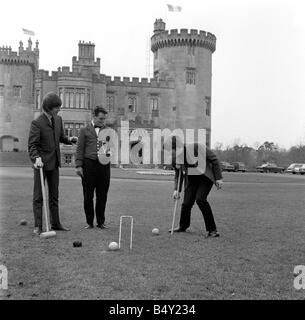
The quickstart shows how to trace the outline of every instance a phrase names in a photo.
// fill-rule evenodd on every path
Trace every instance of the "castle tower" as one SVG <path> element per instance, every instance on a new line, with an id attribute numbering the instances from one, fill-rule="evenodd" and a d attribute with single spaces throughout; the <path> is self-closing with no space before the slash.
<path id="1" fill-rule="evenodd" d="M 100 58 L 95 59 L 95 44 L 90 42 L 90 41 L 87 43 L 83 41 L 79 41 L 78 48 L 79 48 L 78 57 L 78 61 L 76 57 L 72 57 L 72 70 L 81 73 L 81 70 L 88 70 L 90 73 L 95 74 L 99 74 L 100 72 Z"/>
<path id="2" fill-rule="evenodd" d="M 0 48 L 0 151 L 11 151 L 16 150 L 23 151 L 27 151 L 27 142 L 29 130 L 29 125 L 33 119 L 34 109 L 34 79 L 38 68 L 39 56 L 38 41 L 36 44 L 36 48 L 32 50 L 32 42 L 29 38 L 27 49 L 24 49 L 22 41 L 19 42 L 19 51 L 18 53 L 11 50 L 11 47 L 4 47 Z"/>
<path id="3" fill-rule="evenodd" d="M 166 121 L 161 125 L 168 128 L 197 129 L 206 129 L 207 135 L 207 145 L 210 145 L 211 117 L 211 89 L 212 67 L 212 54 L 216 48 L 216 39 L 215 35 L 204 31 L 181 29 L 179 33 L 177 29 L 169 31 L 165 29 L 165 23 L 160 19 L 156 19 L 154 26 L 154 34 L 151 38 L 151 49 L 154 54 L 154 77 L 159 80 L 169 78 L 173 78 L 175 83 L 175 105 L 164 107 L 171 109 L 172 118 Z"/>

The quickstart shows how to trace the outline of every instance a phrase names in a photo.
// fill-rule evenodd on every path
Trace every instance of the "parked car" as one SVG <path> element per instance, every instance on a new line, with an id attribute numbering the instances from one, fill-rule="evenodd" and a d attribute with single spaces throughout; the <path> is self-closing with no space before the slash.
<path id="1" fill-rule="evenodd" d="M 256 168 L 258 172 L 267 173 L 271 172 L 276 173 L 282 173 L 286 170 L 285 169 L 284 167 L 280 167 L 273 163 L 266 163 L 259 166 L 256 167 Z"/>
<path id="2" fill-rule="evenodd" d="M 291 164 L 290 164 L 286 170 L 287 174 L 288 173 L 296 174 L 298 170 L 298 168 L 302 167 L 303 164 L 301 163 L 293 163 Z"/>
<path id="3" fill-rule="evenodd" d="M 242 162 L 232 162 L 232 164 L 234 167 L 234 171 L 237 172 L 246 172 L 246 168 L 244 163 Z"/>
<path id="4" fill-rule="evenodd" d="M 233 172 L 234 172 L 234 166 L 228 162 L 222 161 L 220 161 L 220 163 L 222 171 Z"/>
<path id="5" fill-rule="evenodd" d="M 305 173 L 305 164 L 302 164 L 298 169 L 299 173 L 302 175 L 304 175 Z"/>

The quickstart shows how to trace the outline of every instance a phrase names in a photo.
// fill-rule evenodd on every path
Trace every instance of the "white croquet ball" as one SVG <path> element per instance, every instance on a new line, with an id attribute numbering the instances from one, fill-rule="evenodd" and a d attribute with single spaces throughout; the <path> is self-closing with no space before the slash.
<path id="1" fill-rule="evenodd" d="M 153 230 L 152 228 L 152 232 L 154 235 L 158 235 L 159 233 L 159 229 L 158 228 L 154 228 Z"/>
<path id="2" fill-rule="evenodd" d="M 112 251 L 118 250 L 119 248 L 118 243 L 116 242 L 111 242 L 109 245 L 109 249 Z"/>

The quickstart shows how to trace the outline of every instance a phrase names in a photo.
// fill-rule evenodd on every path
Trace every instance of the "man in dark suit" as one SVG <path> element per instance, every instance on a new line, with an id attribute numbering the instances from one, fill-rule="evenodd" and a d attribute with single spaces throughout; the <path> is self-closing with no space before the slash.
<path id="1" fill-rule="evenodd" d="M 33 163 L 34 171 L 34 183 L 33 204 L 34 220 L 35 224 L 33 233 L 39 235 L 42 231 L 42 204 L 43 202 L 39 168 L 43 167 L 44 178 L 47 180 L 49 193 L 49 204 L 51 228 L 55 230 L 69 231 L 69 229 L 61 225 L 59 216 L 58 199 L 59 175 L 59 168 L 61 164 L 60 149 L 60 143 L 70 144 L 77 142 L 77 137 L 69 138 L 65 136 L 61 117 L 57 115 L 62 104 L 61 100 L 54 92 L 50 92 L 44 96 L 42 104 L 42 113 L 31 124 L 28 142 L 28 150 L 30 159 Z"/>
<path id="2" fill-rule="evenodd" d="M 78 139 L 75 166 L 76 164 L 76 174 L 82 178 L 83 193 L 84 199 L 84 209 L 86 217 L 87 229 L 92 229 L 94 226 L 94 204 L 93 199 L 95 191 L 96 196 L 95 213 L 97 225 L 98 228 L 102 229 L 106 228 L 105 221 L 105 210 L 110 182 L 110 161 L 100 161 L 100 153 L 105 150 L 104 146 L 107 142 L 98 140 L 98 136 L 102 136 L 101 131 L 107 129 L 105 122 L 107 111 L 101 106 L 96 106 L 93 111 L 93 117 L 92 122 L 85 127 L 81 128 Z"/>
<path id="3" fill-rule="evenodd" d="M 218 158 L 208 147 L 198 143 L 184 144 L 178 137 L 174 136 L 172 143 L 172 151 L 173 166 L 175 170 L 175 178 L 173 198 L 177 199 L 182 188 L 183 179 L 185 184 L 184 189 L 184 196 L 181 211 L 179 227 L 175 228 L 173 232 L 185 232 L 188 227 L 190 226 L 191 210 L 195 202 L 196 202 L 202 213 L 204 220 L 208 237 L 219 237 L 211 207 L 207 199 L 214 183 L 219 190 L 221 188 L 223 183 L 222 178 L 222 172 Z M 179 187 L 178 185 L 179 172 L 181 175 Z M 180 148 L 178 148 L 178 144 L 180 144 Z"/>

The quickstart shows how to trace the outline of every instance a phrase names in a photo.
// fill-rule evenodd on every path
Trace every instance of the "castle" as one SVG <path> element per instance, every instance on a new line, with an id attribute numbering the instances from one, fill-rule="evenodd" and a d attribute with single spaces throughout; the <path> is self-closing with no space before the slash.
<path id="1" fill-rule="evenodd" d="M 153 34 L 151 38 L 151 49 L 154 55 L 153 62 L 154 77 L 150 79 L 145 78 L 113 77 L 100 73 L 100 58 L 95 58 L 95 43 L 80 41 L 78 45 L 78 57 L 72 57 L 72 69 L 65 66 L 51 72 L 39 69 L 39 44 L 37 40 L 34 49 L 30 38 L 26 49 L 20 40 L 18 53 L 13 51 L 10 47 L 0 47 L 0 151 L 26 151 L 30 123 L 41 111 L 41 104 L 43 96 L 50 91 L 56 92 L 60 97 L 63 103 L 60 113 L 62 117 L 65 131 L 68 136 L 78 135 L 79 129 L 91 121 L 91 108 L 98 104 L 104 105 L 108 111 L 108 125 L 118 131 L 122 119 L 128 121 L 130 128 L 142 128 L 151 133 L 154 128 L 195 128 L 205 128 L 207 133 L 206 137 L 207 145 L 210 145 L 211 121 L 211 100 L 212 54 L 216 48 L 216 38 L 213 34 L 204 31 L 181 29 L 166 30 L 162 19 L 156 19 Z M 73 151 L 70 146 L 62 146 L 63 163 L 73 165 Z"/>

